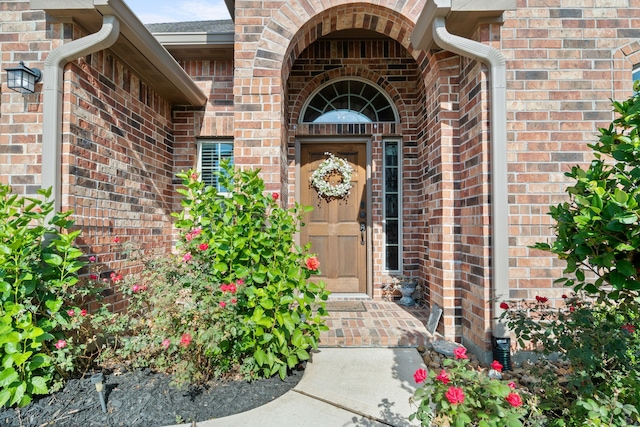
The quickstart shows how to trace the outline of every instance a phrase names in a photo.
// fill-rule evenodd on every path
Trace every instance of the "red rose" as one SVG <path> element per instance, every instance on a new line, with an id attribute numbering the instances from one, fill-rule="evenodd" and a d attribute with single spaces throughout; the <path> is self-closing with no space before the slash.
<path id="1" fill-rule="evenodd" d="M 82 309 L 81 312 L 81 316 L 83 316 L 83 317 L 87 315 L 87 311 L 86 309 Z"/>
<path id="2" fill-rule="evenodd" d="M 545 303 L 549 300 L 548 299 L 547 297 L 537 296 L 535 297 L 537 302 L 541 303 Z"/>
<path id="3" fill-rule="evenodd" d="M 633 334 L 635 331 L 635 326 L 631 324 L 626 324 L 620 328 L 626 331 L 630 334 Z"/>
<path id="4" fill-rule="evenodd" d="M 422 368 L 417 369 L 414 374 L 414 379 L 416 383 L 420 383 L 424 381 L 426 379 L 427 375 L 426 370 Z"/>
<path id="5" fill-rule="evenodd" d="M 275 202 L 276 201 L 279 199 L 279 193 L 272 193 L 272 198 Z"/>
<path id="6" fill-rule="evenodd" d="M 512 389 L 515 389 L 516 387 L 516 386 L 515 382 L 512 381 L 508 383 L 508 387 Z"/>
<path id="7" fill-rule="evenodd" d="M 501 302 L 499 307 L 504 310 L 508 310 L 509 309 L 509 305 L 505 302 Z"/>
<path id="8" fill-rule="evenodd" d="M 564 299 L 567 299 L 569 297 L 565 294 L 564 293 L 561 297 Z"/>
<path id="9" fill-rule="evenodd" d="M 187 347 L 188 347 L 192 339 L 191 335 L 188 333 L 184 333 L 181 338 L 180 341 L 180 345 L 186 348 Z"/>
<path id="10" fill-rule="evenodd" d="M 317 259 L 316 257 L 310 257 L 305 260 L 307 269 L 311 270 L 312 271 L 317 271 L 320 265 L 320 263 Z"/>
<path id="11" fill-rule="evenodd" d="M 199 249 L 202 251 L 203 251 L 207 250 L 209 246 L 208 243 L 203 243 L 199 245 Z"/>
<path id="12" fill-rule="evenodd" d="M 510 393 L 506 398 L 507 402 L 508 402 L 514 407 L 518 407 L 522 405 L 522 400 L 520 396 L 516 393 Z"/>
<path id="13" fill-rule="evenodd" d="M 450 380 L 445 370 L 443 369 L 437 377 L 436 375 L 436 380 L 440 381 L 444 384 L 446 385 L 447 384 L 451 381 Z"/>
<path id="14" fill-rule="evenodd" d="M 463 390 L 460 388 L 455 387 L 451 386 L 445 394 L 445 396 L 450 403 L 452 404 L 456 404 L 463 403 L 464 401 L 465 396 Z"/>
<path id="15" fill-rule="evenodd" d="M 502 372 L 503 366 L 501 363 L 496 360 L 494 360 L 491 365 L 491 368 L 499 372 Z"/>
<path id="16" fill-rule="evenodd" d="M 219 304 L 221 308 L 225 308 L 226 306 L 226 302 L 222 301 L 220 301 Z"/>
<path id="17" fill-rule="evenodd" d="M 454 355 L 456 359 L 468 359 L 468 356 L 466 355 L 467 349 L 461 346 L 459 347 L 457 347 L 454 351 Z"/>
<path id="18" fill-rule="evenodd" d="M 120 242 L 120 238 L 119 237 L 115 237 L 113 240 L 114 243 L 118 243 Z"/>

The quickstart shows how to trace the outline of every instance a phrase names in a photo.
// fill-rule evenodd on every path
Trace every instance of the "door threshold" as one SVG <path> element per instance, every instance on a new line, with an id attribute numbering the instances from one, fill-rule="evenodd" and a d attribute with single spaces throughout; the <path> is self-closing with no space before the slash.
<path id="1" fill-rule="evenodd" d="M 352 300 L 356 299 L 359 300 L 371 300 L 371 298 L 368 294 L 362 293 L 331 293 L 328 299 L 331 300 L 347 300 L 345 299 Z"/>

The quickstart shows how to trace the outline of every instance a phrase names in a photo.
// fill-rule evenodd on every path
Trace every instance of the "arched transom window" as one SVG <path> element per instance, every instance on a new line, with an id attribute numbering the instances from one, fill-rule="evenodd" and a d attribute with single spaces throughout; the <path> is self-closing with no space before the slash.
<path id="1" fill-rule="evenodd" d="M 348 80 L 334 80 L 322 86 L 311 95 L 303 110 L 301 123 L 358 123 L 381 122 L 398 122 L 396 111 L 388 97 L 376 86 L 361 80 L 350 79 Z"/>

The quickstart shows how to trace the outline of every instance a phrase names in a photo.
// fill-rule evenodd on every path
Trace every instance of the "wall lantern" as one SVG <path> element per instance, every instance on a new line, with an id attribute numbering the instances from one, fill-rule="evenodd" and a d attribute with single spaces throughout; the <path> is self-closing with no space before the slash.
<path id="1" fill-rule="evenodd" d="M 20 61 L 19 66 L 11 68 L 5 68 L 7 75 L 7 87 L 15 91 L 24 94 L 35 93 L 35 84 L 39 82 L 42 78 L 42 72 L 36 68 L 29 68 L 24 65 L 23 61 Z"/>

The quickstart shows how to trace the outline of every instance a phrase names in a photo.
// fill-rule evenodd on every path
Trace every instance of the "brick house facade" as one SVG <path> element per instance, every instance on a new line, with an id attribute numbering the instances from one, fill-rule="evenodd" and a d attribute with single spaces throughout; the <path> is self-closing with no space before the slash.
<path id="1" fill-rule="evenodd" d="M 634 69 L 640 62 L 640 0 L 453 0 L 350 2 L 292 0 L 267 3 L 244 0 L 228 2 L 233 20 L 143 26 L 121 0 L 12 0 L 0 2 L 0 48 L 2 69 L 21 62 L 44 70 L 44 81 L 33 94 L 22 95 L 8 89 L 4 74 L 0 104 L 0 182 L 11 184 L 15 193 L 32 194 L 41 186 L 54 186 L 58 208 L 72 209 L 83 232 L 80 244 L 112 271 L 132 268 L 114 251 L 113 238 L 118 236 L 170 252 L 172 247 L 171 212 L 179 207 L 175 174 L 181 170 L 206 166 L 203 154 L 220 156 L 219 144 L 229 145 L 236 165 L 260 168 L 268 190 L 281 193 L 284 204 L 310 200 L 318 212 L 307 222 L 321 224 L 329 233 L 304 234 L 327 258 L 337 251 L 336 267 L 324 265 L 340 282 L 354 280 L 356 292 L 378 298 L 390 276 L 402 274 L 420 279 L 428 288 L 429 303 L 445 310 L 437 331 L 481 352 L 489 348 L 492 336 L 506 333 L 491 321 L 497 314 L 491 298 L 531 298 L 541 294 L 558 300 L 563 290 L 553 288 L 553 280 L 561 276 L 562 265 L 554 258 L 527 247 L 550 236 L 548 206 L 566 200 L 564 170 L 588 162 L 598 128 L 613 119 L 609 100 L 630 96 Z M 357 177 L 360 192 L 344 202 L 318 200 L 308 188 L 308 172 L 320 162 L 315 153 L 333 150 L 347 158 L 355 146 L 361 147 Z M 60 80 L 46 79 L 59 67 Z"/>

